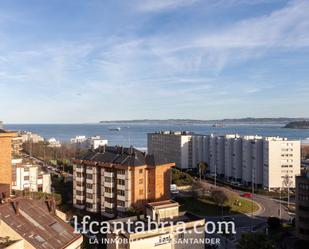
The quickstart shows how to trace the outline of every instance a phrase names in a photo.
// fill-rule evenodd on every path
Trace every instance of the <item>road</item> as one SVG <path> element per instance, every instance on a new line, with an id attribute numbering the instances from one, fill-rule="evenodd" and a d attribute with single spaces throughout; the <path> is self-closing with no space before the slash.
<path id="1" fill-rule="evenodd" d="M 224 244 L 226 239 L 222 236 L 216 234 L 206 236 L 209 238 L 220 238 L 221 242 L 220 246 L 217 248 L 227 248 L 231 249 L 235 248 L 235 241 L 241 238 L 242 233 L 251 231 L 255 232 L 260 231 L 264 231 L 267 227 L 267 221 L 268 217 L 272 216 L 280 218 L 280 203 L 285 204 L 288 202 L 278 200 L 270 197 L 259 195 L 253 195 L 253 200 L 259 204 L 261 208 L 256 213 L 250 214 L 241 214 L 230 216 L 235 220 L 236 234 L 236 240 L 227 240 L 227 245 Z M 292 218 L 289 214 L 286 207 L 283 205 L 281 205 L 281 218 L 284 222 L 288 222 Z M 206 222 L 209 221 L 218 222 L 221 218 L 221 216 L 217 217 L 209 216 L 205 216 Z M 243 194 L 244 192 L 228 188 L 228 190 L 238 194 Z M 206 182 L 209 188 L 214 188 L 215 185 L 207 181 Z M 226 188 L 221 186 L 220 186 L 220 188 Z"/>
<path id="2" fill-rule="evenodd" d="M 62 171 L 57 170 L 55 166 L 36 157 L 31 156 L 27 154 L 22 155 L 27 158 L 33 160 L 35 162 L 39 165 L 41 165 L 42 169 L 46 171 L 51 174 L 54 174 L 58 176 L 61 176 Z M 69 177 L 73 177 L 73 175 L 69 173 L 65 172 L 65 174 Z"/>

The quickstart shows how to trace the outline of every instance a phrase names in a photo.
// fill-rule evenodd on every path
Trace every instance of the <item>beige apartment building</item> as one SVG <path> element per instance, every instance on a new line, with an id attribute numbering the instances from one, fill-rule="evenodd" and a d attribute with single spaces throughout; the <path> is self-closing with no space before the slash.
<path id="1" fill-rule="evenodd" d="M 201 249 L 205 248 L 204 240 L 205 238 L 205 219 L 193 215 L 185 212 L 179 212 L 179 203 L 170 200 L 160 202 L 150 203 L 146 206 L 145 215 L 113 220 L 110 221 L 111 227 L 115 229 L 107 237 L 110 241 L 114 240 L 116 243 L 107 243 L 107 249 L 135 249 L 139 248 L 156 249 L 185 249 L 189 248 L 194 249 Z M 152 228 L 143 232 L 135 231 L 135 226 L 139 223 L 143 223 L 146 228 L 151 221 L 160 222 L 169 222 L 166 226 L 156 230 L 152 227 Z M 117 228 L 114 224 L 118 224 L 123 223 L 125 228 L 122 230 Z M 131 222 L 130 229 L 125 225 Z"/>
<path id="2" fill-rule="evenodd" d="M 73 176 L 73 203 L 76 208 L 83 209 L 95 213 L 100 213 L 105 216 L 110 217 L 121 216 L 131 208 L 138 209 L 143 209 L 147 203 L 154 201 L 166 200 L 170 198 L 171 168 L 176 164 L 172 163 L 162 162 L 152 155 L 140 151 L 132 147 L 127 148 L 116 146 L 112 147 L 108 146 L 102 146 L 95 150 L 90 151 L 74 161 Z"/>

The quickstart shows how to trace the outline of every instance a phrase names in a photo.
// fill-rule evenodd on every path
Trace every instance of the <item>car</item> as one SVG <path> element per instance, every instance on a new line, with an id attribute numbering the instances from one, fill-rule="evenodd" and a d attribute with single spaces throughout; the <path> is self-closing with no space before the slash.
<path id="1" fill-rule="evenodd" d="M 240 196 L 247 198 L 252 198 L 253 197 L 252 193 L 245 193 Z"/>

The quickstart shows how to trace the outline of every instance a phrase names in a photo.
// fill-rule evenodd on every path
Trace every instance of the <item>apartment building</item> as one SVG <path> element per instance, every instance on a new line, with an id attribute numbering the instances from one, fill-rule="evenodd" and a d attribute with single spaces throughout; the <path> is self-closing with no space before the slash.
<path id="1" fill-rule="evenodd" d="M 182 169 L 191 169 L 197 166 L 193 163 L 192 156 L 192 134 L 184 131 L 180 132 L 168 131 L 160 131 L 162 132 L 150 133 L 148 135 L 148 153 L 153 155 L 159 160 L 163 162 L 175 162 L 177 168 Z"/>
<path id="2" fill-rule="evenodd" d="M 16 137 L 18 133 L 14 132 L 6 131 L 1 129 L 0 132 L 0 184 L 7 185 L 11 188 L 12 178 L 12 167 L 13 151 L 12 138 Z"/>
<path id="3" fill-rule="evenodd" d="M 179 212 L 179 203 L 169 200 L 160 202 L 150 203 L 146 206 L 145 215 L 113 220 L 110 221 L 111 227 L 115 228 L 111 233 L 107 235 L 108 239 L 116 241 L 116 243 L 107 243 L 107 249 L 118 249 L 122 248 L 131 249 L 141 248 L 154 249 L 183 249 L 187 248 L 198 249 L 202 249 L 206 247 L 203 241 L 205 238 L 205 219 L 200 218 L 185 212 Z M 142 231 L 130 232 L 135 230 L 135 225 L 143 223 L 146 229 L 151 221 L 160 222 L 167 222 L 167 225 L 161 228 L 156 230 L 152 226 L 150 230 Z M 119 229 L 114 224 L 124 223 L 124 230 Z M 130 229 L 128 226 L 131 222 Z"/>
<path id="4" fill-rule="evenodd" d="M 55 209 L 55 204 L 50 200 L 35 201 L 35 200 L 20 198 L 13 199 L 0 200 L 0 238 L 6 238 L 9 246 L 3 248 L 18 249 L 57 249 L 61 248 L 66 249 L 80 249 L 84 238 L 81 234 L 75 234 L 73 228 L 62 220 L 57 216 L 58 212 Z"/>
<path id="5" fill-rule="evenodd" d="M 298 238 L 304 240 L 309 241 L 309 172 L 308 172 L 304 174 L 296 177 L 296 231 Z"/>
<path id="6" fill-rule="evenodd" d="M 263 141 L 263 186 L 269 190 L 273 189 L 295 187 L 295 176 L 300 175 L 300 141 L 292 141 L 285 138 L 275 137 L 266 137 Z"/>
<path id="7" fill-rule="evenodd" d="M 76 208 L 84 209 L 90 212 L 99 213 L 105 216 L 110 217 L 121 216 L 131 208 L 142 209 L 148 202 L 170 199 L 171 169 L 175 164 L 158 158 L 150 154 L 146 154 L 132 147 L 126 148 L 117 146 L 111 147 L 105 145 L 94 150 L 89 151 L 82 156 L 74 160 L 73 172 L 73 203 Z"/>
<path id="8" fill-rule="evenodd" d="M 23 163 L 16 166 L 13 165 L 13 166 L 12 189 L 21 191 L 24 190 L 28 190 L 32 192 L 40 192 L 51 193 L 51 177 L 49 173 L 45 173 L 44 171 L 40 171 L 40 167 L 37 165 L 30 164 L 26 163 Z"/>
<path id="9" fill-rule="evenodd" d="M 34 133 L 27 131 L 24 131 L 20 132 L 20 135 L 23 143 L 29 142 L 34 143 L 44 142 L 44 138 L 41 136 L 35 133 Z"/>
<path id="10" fill-rule="evenodd" d="M 101 146 L 107 145 L 109 140 L 103 139 L 99 136 L 85 137 L 87 136 L 76 136 L 76 137 L 71 139 L 71 144 L 75 144 L 78 148 L 83 149 L 96 149 Z"/>

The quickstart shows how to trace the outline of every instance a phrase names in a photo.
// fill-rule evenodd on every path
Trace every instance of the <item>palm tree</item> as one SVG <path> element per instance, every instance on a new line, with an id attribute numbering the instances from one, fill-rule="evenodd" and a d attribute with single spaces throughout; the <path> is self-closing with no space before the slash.
<path id="1" fill-rule="evenodd" d="M 207 168 L 208 168 L 208 164 L 206 162 L 202 161 L 201 160 L 198 164 L 198 167 L 200 179 L 200 182 L 203 174 L 204 176 Z"/>

